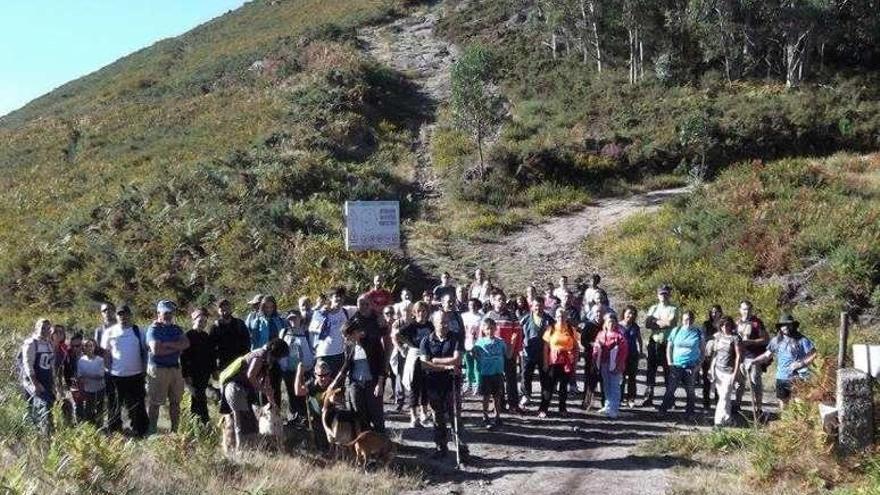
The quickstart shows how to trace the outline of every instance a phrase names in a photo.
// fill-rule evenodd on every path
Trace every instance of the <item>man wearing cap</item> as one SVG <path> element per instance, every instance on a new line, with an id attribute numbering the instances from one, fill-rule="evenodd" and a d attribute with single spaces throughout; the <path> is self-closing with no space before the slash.
<path id="1" fill-rule="evenodd" d="M 150 432 L 156 432 L 160 408 L 168 398 L 169 402 L 169 414 L 172 432 L 176 432 L 179 423 L 180 403 L 184 388 L 184 381 L 180 365 L 180 353 L 189 347 L 189 341 L 180 327 L 174 323 L 174 314 L 176 307 L 172 301 L 162 300 L 157 305 L 157 318 L 146 331 L 146 340 L 149 351 L 147 373 L 147 392 L 149 399 L 148 413 Z"/>
<path id="2" fill-rule="evenodd" d="M 104 330 L 101 336 L 100 347 L 104 350 L 103 355 L 106 369 L 111 377 L 109 381 L 116 392 L 116 400 L 108 403 L 108 412 L 107 429 L 112 432 L 122 430 L 122 406 L 126 410 L 134 436 L 141 437 L 147 433 L 148 421 L 145 405 L 145 374 L 147 355 L 147 348 L 144 336 L 138 326 L 132 323 L 132 313 L 129 307 L 123 304 L 115 310 L 118 323 Z"/>
<path id="3" fill-rule="evenodd" d="M 656 384 L 656 373 L 658 367 L 662 367 L 664 378 L 664 386 L 668 381 L 668 371 L 666 355 L 666 347 L 668 336 L 672 328 L 676 327 L 678 323 L 678 307 L 672 304 L 670 300 L 671 289 L 669 285 L 664 284 L 657 288 L 658 302 L 650 307 L 646 313 L 645 326 L 649 331 L 647 350 L 646 392 L 642 407 L 653 407 L 654 388 Z"/>
<path id="4" fill-rule="evenodd" d="M 214 347 L 214 351 L 217 361 L 216 370 L 224 370 L 233 360 L 246 354 L 250 351 L 250 336 L 244 321 L 233 316 L 231 302 L 224 298 L 217 301 L 217 310 L 218 318 L 213 325 L 210 331 L 210 337 Z"/>
<path id="5" fill-rule="evenodd" d="M 777 359 L 776 384 L 776 395 L 779 402 L 780 411 L 784 409 L 790 400 L 793 387 L 793 382 L 806 380 L 809 376 L 809 366 L 816 358 L 817 352 L 812 341 L 799 332 L 799 322 L 790 315 L 783 315 L 776 325 L 779 334 L 769 341 L 768 349 L 761 355 L 754 359 L 752 363 L 746 363 L 750 369 L 769 362 L 775 354 Z"/>
<path id="6" fill-rule="evenodd" d="M 205 424 L 210 421 L 206 391 L 210 384 L 211 377 L 216 371 L 217 360 L 213 343 L 206 329 L 209 316 L 206 308 L 197 308 L 191 313 L 192 327 L 185 335 L 189 342 L 189 347 L 182 351 L 180 358 L 182 375 L 191 395 L 191 412 Z"/>

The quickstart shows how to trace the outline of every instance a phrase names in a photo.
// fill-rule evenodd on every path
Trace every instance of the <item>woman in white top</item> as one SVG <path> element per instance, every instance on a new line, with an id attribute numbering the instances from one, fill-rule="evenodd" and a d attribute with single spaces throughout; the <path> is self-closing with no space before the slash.
<path id="1" fill-rule="evenodd" d="M 96 427 L 103 424 L 105 397 L 105 378 L 104 359 L 96 355 L 97 345 L 95 339 L 86 339 L 83 343 L 83 355 L 78 359 L 76 375 L 79 390 L 82 395 L 81 410 L 76 412 L 79 419 L 92 423 Z"/>

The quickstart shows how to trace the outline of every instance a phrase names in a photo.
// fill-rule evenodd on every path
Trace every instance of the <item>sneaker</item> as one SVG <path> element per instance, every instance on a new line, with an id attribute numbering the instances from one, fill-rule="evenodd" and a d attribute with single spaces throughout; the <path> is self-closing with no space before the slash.
<path id="1" fill-rule="evenodd" d="M 609 409 L 605 406 L 602 407 L 596 411 L 598 415 L 599 414 L 607 414 L 608 410 Z"/>
<path id="2" fill-rule="evenodd" d="M 640 405 L 640 407 L 653 407 L 653 399 L 651 398 L 646 398 Z"/>
<path id="3" fill-rule="evenodd" d="M 528 406 L 530 402 L 530 400 L 528 396 L 524 396 L 520 399 L 519 404 L 519 408 L 524 408 Z"/>
<path id="4" fill-rule="evenodd" d="M 544 419 L 547 418 L 547 413 L 543 411 L 540 411 L 538 414 L 538 418 Z"/>
<path id="5" fill-rule="evenodd" d="M 420 426 L 425 427 L 432 427 L 434 423 L 433 423 L 432 419 L 427 416 L 428 415 L 423 415 L 419 420 Z"/>

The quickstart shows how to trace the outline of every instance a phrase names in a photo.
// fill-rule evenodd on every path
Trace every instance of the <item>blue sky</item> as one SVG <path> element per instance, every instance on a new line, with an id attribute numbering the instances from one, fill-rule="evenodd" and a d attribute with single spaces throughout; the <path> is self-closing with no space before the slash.
<path id="1" fill-rule="evenodd" d="M 0 6 L 0 116 L 18 108 L 35 98 L 71 80 L 94 71 L 123 56 L 164 38 L 175 36 L 242 4 L 242 0 L 4 0 Z"/>

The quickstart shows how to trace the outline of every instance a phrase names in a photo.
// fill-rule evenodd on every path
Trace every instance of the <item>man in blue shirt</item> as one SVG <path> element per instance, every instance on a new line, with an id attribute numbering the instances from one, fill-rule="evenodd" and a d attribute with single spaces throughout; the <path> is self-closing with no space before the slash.
<path id="1" fill-rule="evenodd" d="M 166 397 L 169 401 L 169 413 L 172 431 L 176 431 L 179 423 L 180 405 L 184 388 L 184 381 L 180 365 L 180 353 L 189 347 L 189 341 L 181 328 L 174 323 L 175 304 L 164 299 L 157 304 L 157 318 L 146 331 L 146 340 L 148 347 L 147 383 L 149 430 L 152 434 L 156 432 L 160 407 L 164 404 Z"/>
<path id="2" fill-rule="evenodd" d="M 535 370 L 537 370 L 540 384 L 545 384 L 545 376 L 543 363 L 544 353 L 544 343 L 543 336 L 545 331 L 554 324 L 553 318 L 545 312 L 543 296 L 535 296 L 530 303 L 531 312 L 520 319 L 520 324 L 524 333 L 524 353 L 521 367 L 522 379 L 520 385 L 522 398 L 519 407 L 526 407 L 530 401 Z"/>
<path id="3" fill-rule="evenodd" d="M 705 342 L 702 329 L 694 325 L 694 315 L 692 311 L 685 311 L 682 317 L 682 323 L 670 332 L 667 340 L 666 351 L 667 364 L 669 368 L 669 381 L 663 401 L 659 409 L 661 413 L 665 413 L 673 404 L 675 397 L 675 392 L 679 384 L 684 384 L 687 398 L 686 407 L 686 415 L 690 416 L 694 413 L 695 401 L 695 393 L 694 389 L 696 372 L 700 367 L 705 354 Z"/>
<path id="4" fill-rule="evenodd" d="M 783 315 L 776 326 L 780 333 L 770 341 L 767 349 L 764 353 L 745 365 L 747 369 L 767 362 L 775 355 L 777 359 L 776 386 L 776 394 L 781 411 L 787 405 L 791 397 L 793 382 L 806 379 L 809 374 L 809 367 L 816 357 L 817 353 L 813 343 L 799 332 L 799 322 L 790 315 Z"/>

